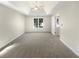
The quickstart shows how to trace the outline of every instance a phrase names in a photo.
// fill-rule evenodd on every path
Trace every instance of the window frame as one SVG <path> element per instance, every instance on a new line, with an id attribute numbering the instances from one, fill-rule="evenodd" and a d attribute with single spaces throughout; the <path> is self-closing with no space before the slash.
<path id="1" fill-rule="evenodd" d="M 40 26 L 40 23 L 43 23 L 43 21 L 44 19 L 42 17 L 36 17 L 33 19 L 33 22 L 34 22 L 34 28 L 42 29 L 44 27 L 43 25 L 42 26 Z M 37 22 L 39 24 L 35 25 L 35 19 L 37 19 Z M 41 21 L 39 20 L 42 19 Z M 41 21 L 42 21 L 42 22 Z M 36 27 L 37 26 L 37 27 Z"/>

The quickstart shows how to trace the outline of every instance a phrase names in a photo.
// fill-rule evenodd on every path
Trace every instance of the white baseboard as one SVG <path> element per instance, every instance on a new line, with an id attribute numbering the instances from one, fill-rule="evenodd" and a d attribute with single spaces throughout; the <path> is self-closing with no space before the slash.
<path id="1" fill-rule="evenodd" d="M 66 45 L 72 52 L 73 50 L 73 54 L 74 52 L 79 58 L 79 53 L 77 52 L 72 48 L 64 41 L 61 39 L 60 39 L 62 43 Z"/>
<path id="2" fill-rule="evenodd" d="M 3 48 L 9 44 L 11 42 L 23 34 L 25 33 L 21 33 L 21 34 L 15 37 L 11 38 L 12 39 L 4 44 L 6 45 L 3 45 L 0 49 L 1 51 L 2 49 Z"/>

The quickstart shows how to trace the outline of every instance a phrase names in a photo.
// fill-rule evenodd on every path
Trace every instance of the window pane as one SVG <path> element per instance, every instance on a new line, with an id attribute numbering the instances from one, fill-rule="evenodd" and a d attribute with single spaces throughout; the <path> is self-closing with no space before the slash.
<path id="1" fill-rule="evenodd" d="M 34 21 L 34 27 L 38 28 L 38 18 L 35 18 Z"/>
<path id="2" fill-rule="evenodd" d="M 43 18 L 39 18 L 39 28 L 43 28 Z"/>

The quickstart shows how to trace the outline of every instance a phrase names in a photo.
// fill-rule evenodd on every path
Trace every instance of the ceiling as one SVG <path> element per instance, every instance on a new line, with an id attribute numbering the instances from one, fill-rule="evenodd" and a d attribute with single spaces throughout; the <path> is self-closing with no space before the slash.
<path id="1" fill-rule="evenodd" d="M 0 2 L 3 4 L 10 7 L 11 8 L 15 9 L 20 12 L 26 15 L 30 15 L 31 8 L 32 9 L 35 5 L 35 1 L 6 1 L 4 2 Z M 44 10 L 46 13 L 46 15 L 51 15 L 54 8 L 58 3 L 58 1 L 38 1 L 37 5 L 42 5 Z"/>

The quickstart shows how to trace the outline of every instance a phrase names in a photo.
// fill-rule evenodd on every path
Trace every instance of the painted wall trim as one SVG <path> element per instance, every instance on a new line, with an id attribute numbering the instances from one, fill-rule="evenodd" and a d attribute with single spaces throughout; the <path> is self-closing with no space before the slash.
<path id="1" fill-rule="evenodd" d="M 72 48 L 67 44 L 64 40 L 60 39 L 62 43 L 66 45 L 74 54 L 75 52 L 75 56 L 76 54 L 79 58 L 79 54 Z"/>
<path id="2" fill-rule="evenodd" d="M 50 32 L 24 32 L 27 33 L 52 33 Z"/>
<path id="3" fill-rule="evenodd" d="M 12 39 L 11 41 L 7 42 L 4 46 L 0 48 L 0 52 L 1 51 L 5 48 L 12 42 L 17 38 L 22 35 L 24 34 L 24 32 L 19 35 L 13 38 Z"/>

